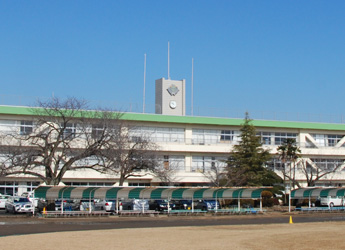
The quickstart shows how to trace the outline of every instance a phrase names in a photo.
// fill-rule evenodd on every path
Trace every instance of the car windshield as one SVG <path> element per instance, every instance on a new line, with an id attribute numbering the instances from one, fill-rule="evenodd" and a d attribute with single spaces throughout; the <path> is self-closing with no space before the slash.
<path id="1" fill-rule="evenodd" d="M 17 202 L 30 202 L 28 198 L 15 198 L 14 201 Z"/>

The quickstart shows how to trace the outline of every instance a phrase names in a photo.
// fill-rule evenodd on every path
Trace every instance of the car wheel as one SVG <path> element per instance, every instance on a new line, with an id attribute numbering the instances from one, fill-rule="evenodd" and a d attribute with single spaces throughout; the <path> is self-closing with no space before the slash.
<path id="1" fill-rule="evenodd" d="M 332 207 L 334 207 L 334 203 L 332 201 L 329 206 Z"/>
<path id="2" fill-rule="evenodd" d="M 16 214 L 15 208 L 14 207 L 12 213 L 15 214 Z"/>

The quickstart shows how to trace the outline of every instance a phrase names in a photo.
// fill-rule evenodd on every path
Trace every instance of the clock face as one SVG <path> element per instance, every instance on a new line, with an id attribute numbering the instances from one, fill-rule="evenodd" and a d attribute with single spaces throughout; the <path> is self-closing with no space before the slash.
<path id="1" fill-rule="evenodd" d="M 175 109 L 177 105 L 176 101 L 170 101 L 170 108 Z"/>

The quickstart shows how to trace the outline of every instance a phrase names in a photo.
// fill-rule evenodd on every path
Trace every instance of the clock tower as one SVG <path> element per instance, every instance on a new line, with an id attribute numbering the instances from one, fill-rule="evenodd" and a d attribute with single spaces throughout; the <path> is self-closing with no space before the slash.
<path id="1" fill-rule="evenodd" d="M 156 80 L 155 107 L 155 113 L 158 114 L 168 115 L 185 116 L 185 80 L 173 80 L 162 78 L 157 80 Z"/>

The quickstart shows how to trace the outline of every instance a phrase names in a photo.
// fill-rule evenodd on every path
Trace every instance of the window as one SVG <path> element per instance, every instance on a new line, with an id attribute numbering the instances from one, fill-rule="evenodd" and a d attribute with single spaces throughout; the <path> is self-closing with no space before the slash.
<path id="1" fill-rule="evenodd" d="M 164 159 L 163 164 L 164 169 L 168 170 L 169 168 L 169 156 L 168 155 L 164 155 Z"/>
<path id="2" fill-rule="evenodd" d="M 331 171 L 338 167 L 344 163 L 344 159 L 330 159 L 314 158 L 309 159 L 320 169 L 322 170 Z"/>
<path id="3" fill-rule="evenodd" d="M 0 182 L 0 192 L 1 194 L 14 195 L 18 195 L 18 191 L 19 183 L 14 181 L 2 181 L 4 182 Z"/>
<path id="4" fill-rule="evenodd" d="M 192 139 L 193 144 L 201 144 L 199 145 L 206 144 L 215 144 L 219 142 L 220 136 L 220 131 L 218 130 L 209 130 L 197 129 L 193 129 L 192 134 L 193 132 Z"/>
<path id="5" fill-rule="evenodd" d="M 27 135 L 33 132 L 33 122 L 31 121 L 27 121 L 23 120 L 22 122 L 21 120 L 20 129 L 20 134 L 23 135 Z"/>
<path id="6" fill-rule="evenodd" d="M 295 133 L 274 133 L 275 145 L 281 145 L 287 140 L 285 139 L 291 138 L 296 140 L 297 142 L 297 134 Z"/>
<path id="7" fill-rule="evenodd" d="M 16 134 L 18 133 L 17 126 L 17 121 L 13 120 L 0 120 L 0 131 L 9 134 L 11 133 Z"/>
<path id="8" fill-rule="evenodd" d="M 130 182 L 129 181 L 128 186 L 139 186 L 137 187 L 144 186 L 150 186 L 150 183 L 142 183 Z"/>
<path id="9" fill-rule="evenodd" d="M 185 170 L 185 156 L 183 155 L 164 155 L 160 160 L 162 167 L 167 170 Z"/>
<path id="10" fill-rule="evenodd" d="M 94 186 L 98 187 L 107 186 L 112 186 L 116 183 L 99 182 L 65 182 L 63 183 L 67 186 Z"/>
<path id="11" fill-rule="evenodd" d="M 266 167 L 271 170 L 274 171 L 283 171 L 284 169 L 284 165 L 281 160 L 281 159 L 278 158 L 274 158 L 272 159 L 268 162 L 266 163 Z M 287 163 L 285 166 L 286 167 L 288 167 Z"/>
<path id="12" fill-rule="evenodd" d="M 218 168 L 218 170 L 219 170 L 226 167 L 227 163 L 226 162 L 226 158 L 222 157 L 202 156 L 193 156 L 192 159 L 192 164 L 191 171 L 194 172 L 199 172 L 203 173 L 209 171 L 213 168 Z"/>
<path id="13" fill-rule="evenodd" d="M 261 140 L 261 143 L 264 145 L 271 145 L 271 141 L 272 137 L 271 132 L 258 132 L 257 135 L 260 136 Z"/>
<path id="14" fill-rule="evenodd" d="M 221 130 L 220 141 L 232 141 L 234 137 L 234 131 L 228 130 Z"/>
<path id="15" fill-rule="evenodd" d="M 192 134 L 193 132 L 192 139 L 192 143 L 201 145 L 206 144 L 207 144 L 230 143 L 235 141 L 239 141 L 240 140 L 239 135 L 239 131 L 227 130 L 209 130 L 197 129 L 193 129 Z"/>
<path id="16" fill-rule="evenodd" d="M 130 133 L 132 137 L 149 138 L 153 141 L 156 142 L 184 142 L 185 133 L 184 129 L 180 128 L 174 128 L 152 127 L 148 127 L 142 126 L 144 127 L 137 127 L 131 130 Z"/>
<path id="17" fill-rule="evenodd" d="M 345 136 L 341 135 L 336 135 L 318 134 L 312 134 L 312 136 L 315 140 L 317 142 L 317 146 L 324 147 L 333 147 Z"/>
<path id="18" fill-rule="evenodd" d="M 76 124 L 74 123 L 67 123 L 65 128 L 63 132 L 63 139 L 73 139 L 76 135 Z M 63 127 L 63 123 L 61 126 Z"/>
<path id="19" fill-rule="evenodd" d="M 101 164 L 100 159 L 96 156 L 90 156 L 79 160 L 74 163 L 75 166 L 93 166 Z M 59 169 L 63 168 L 62 167 L 65 163 L 63 162 L 62 161 Z"/>
<path id="20" fill-rule="evenodd" d="M 101 138 L 104 132 L 104 127 L 101 125 L 92 125 L 92 137 L 93 139 L 97 139 Z"/>

